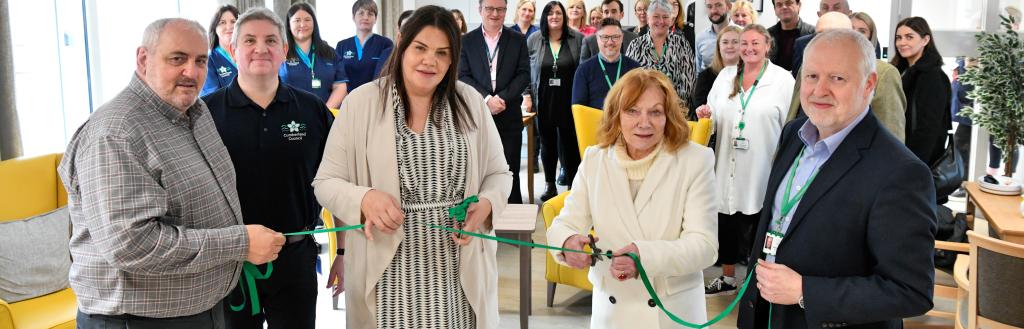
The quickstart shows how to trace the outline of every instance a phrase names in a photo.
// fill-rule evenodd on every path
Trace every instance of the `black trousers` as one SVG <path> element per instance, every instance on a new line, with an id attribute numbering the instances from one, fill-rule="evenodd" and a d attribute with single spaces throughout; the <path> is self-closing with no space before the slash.
<path id="1" fill-rule="evenodd" d="M 545 180 L 548 184 L 555 185 L 557 164 L 560 161 L 565 172 L 566 183 L 570 188 L 581 160 L 574 123 L 570 109 L 542 109 L 538 116 L 537 121 L 541 144 L 540 156 L 544 171 Z M 565 111 L 569 113 L 550 113 L 556 111 Z"/>
<path id="2" fill-rule="evenodd" d="M 499 135 L 501 140 L 505 158 L 513 177 L 512 189 L 507 200 L 509 204 L 522 204 L 522 195 L 520 187 L 520 175 L 519 175 L 521 160 L 522 141 L 523 129 L 520 128 L 516 130 L 509 130 L 499 131 Z"/>
<path id="3" fill-rule="evenodd" d="M 966 175 L 970 175 L 969 171 L 970 159 L 969 155 L 971 146 L 971 140 L 972 126 L 960 123 L 954 131 L 953 138 L 956 150 L 960 155 L 963 161 L 963 171 Z M 969 177 L 964 177 L 965 181 Z"/>
<path id="4" fill-rule="evenodd" d="M 122 315 L 102 315 L 88 314 L 78 311 L 76 318 L 76 325 L 78 329 L 184 329 L 221 329 L 225 328 L 224 307 L 219 304 L 208 310 L 194 315 L 169 318 L 152 318 L 135 316 L 126 314 Z"/>
<path id="5" fill-rule="evenodd" d="M 245 308 L 240 311 L 231 311 L 228 305 L 239 304 L 243 297 L 240 287 L 236 287 L 223 303 L 228 329 L 262 329 L 265 321 L 270 329 L 313 329 L 315 325 L 317 289 L 316 259 L 318 250 L 312 238 L 308 238 L 301 241 L 285 245 L 280 252 L 277 260 L 273 261 L 273 270 L 270 278 L 265 280 L 256 280 L 256 284 L 262 312 L 252 316 L 250 301 L 246 300 Z M 266 270 L 266 265 L 259 266 L 261 272 Z"/>
<path id="6" fill-rule="evenodd" d="M 739 260 L 747 257 L 754 240 L 755 229 L 760 217 L 760 213 L 747 215 L 738 212 L 734 214 L 718 214 L 719 224 L 719 262 L 724 265 L 735 265 Z"/>

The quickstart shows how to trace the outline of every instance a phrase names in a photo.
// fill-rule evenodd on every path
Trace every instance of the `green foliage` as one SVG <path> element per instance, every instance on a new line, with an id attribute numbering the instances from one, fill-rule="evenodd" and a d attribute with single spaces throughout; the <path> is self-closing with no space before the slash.
<path id="1" fill-rule="evenodd" d="M 1024 44 L 1018 34 L 1012 27 L 1013 19 L 1001 15 L 1003 31 L 999 33 L 980 32 L 975 36 L 978 42 L 979 55 L 979 66 L 958 77 L 966 84 L 974 85 L 974 90 L 967 96 L 983 106 L 982 110 L 976 112 L 973 108 L 965 107 L 960 113 L 971 119 L 974 125 L 983 127 L 991 133 L 997 146 L 1004 150 L 1013 150 L 1020 141 L 1024 130 Z M 1004 158 L 1007 162 L 1007 169 L 1011 158 L 1008 153 Z M 1006 173 L 1013 172 L 1009 168 Z"/>

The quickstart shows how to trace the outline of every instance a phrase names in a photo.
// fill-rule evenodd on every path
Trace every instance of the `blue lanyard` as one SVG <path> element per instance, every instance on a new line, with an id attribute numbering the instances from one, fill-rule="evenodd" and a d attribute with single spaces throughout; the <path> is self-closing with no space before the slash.
<path id="1" fill-rule="evenodd" d="M 237 66 L 233 60 L 233 59 L 229 53 L 221 47 L 217 46 L 215 50 L 216 51 L 228 61 L 233 67 L 237 67 Z"/>
<path id="2" fill-rule="evenodd" d="M 307 55 L 301 51 L 301 48 L 297 48 L 296 52 L 299 56 L 299 57 L 309 68 L 312 72 L 314 70 L 315 62 L 315 45 L 311 45 L 309 55 Z"/>
<path id="3" fill-rule="evenodd" d="M 354 38 L 355 42 L 355 46 L 357 54 L 357 60 L 361 60 L 363 56 L 363 47 L 359 39 L 357 34 Z M 372 39 L 372 34 L 367 38 L 367 42 L 371 37 Z"/>

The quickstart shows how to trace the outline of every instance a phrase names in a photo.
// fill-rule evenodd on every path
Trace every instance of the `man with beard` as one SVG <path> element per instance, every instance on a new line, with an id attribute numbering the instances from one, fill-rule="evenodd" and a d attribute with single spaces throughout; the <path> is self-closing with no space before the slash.
<path id="1" fill-rule="evenodd" d="M 732 5 L 730 1 L 726 0 L 705 0 L 705 4 L 708 15 L 708 18 L 712 25 L 708 30 L 696 36 L 696 62 L 698 67 L 696 72 L 700 72 L 711 65 L 717 45 L 717 32 L 730 25 L 729 14 Z"/>

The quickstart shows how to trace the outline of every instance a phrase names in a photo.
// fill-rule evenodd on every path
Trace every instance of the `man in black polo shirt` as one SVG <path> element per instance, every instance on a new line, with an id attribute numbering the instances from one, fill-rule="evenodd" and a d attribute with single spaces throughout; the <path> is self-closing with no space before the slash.
<path id="1" fill-rule="evenodd" d="M 325 104 L 312 94 L 290 87 L 279 80 L 277 73 L 287 50 L 282 21 L 274 13 L 262 8 L 248 11 L 237 20 L 232 42 L 239 75 L 230 85 L 202 98 L 210 109 L 212 118 L 234 164 L 241 210 L 246 224 L 261 224 L 278 232 L 293 232 L 310 229 L 321 211 L 315 199 L 311 183 L 319 166 L 332 120 L 332 116 Z M 315 264 L 318 251 L 315 243 L 308 235 L 290 236 L 282 249 L 269 279 L 256 282 L 263 313 L 252 315 L 248 307 L 238 312 L 228 310 L 226 317 L 228 328 L 262 328 L 265 320 L 271 328 L 314 328 L 317 287 Z M 237 304 L 244 297 L 237 286 L 224 305 Z"/>

